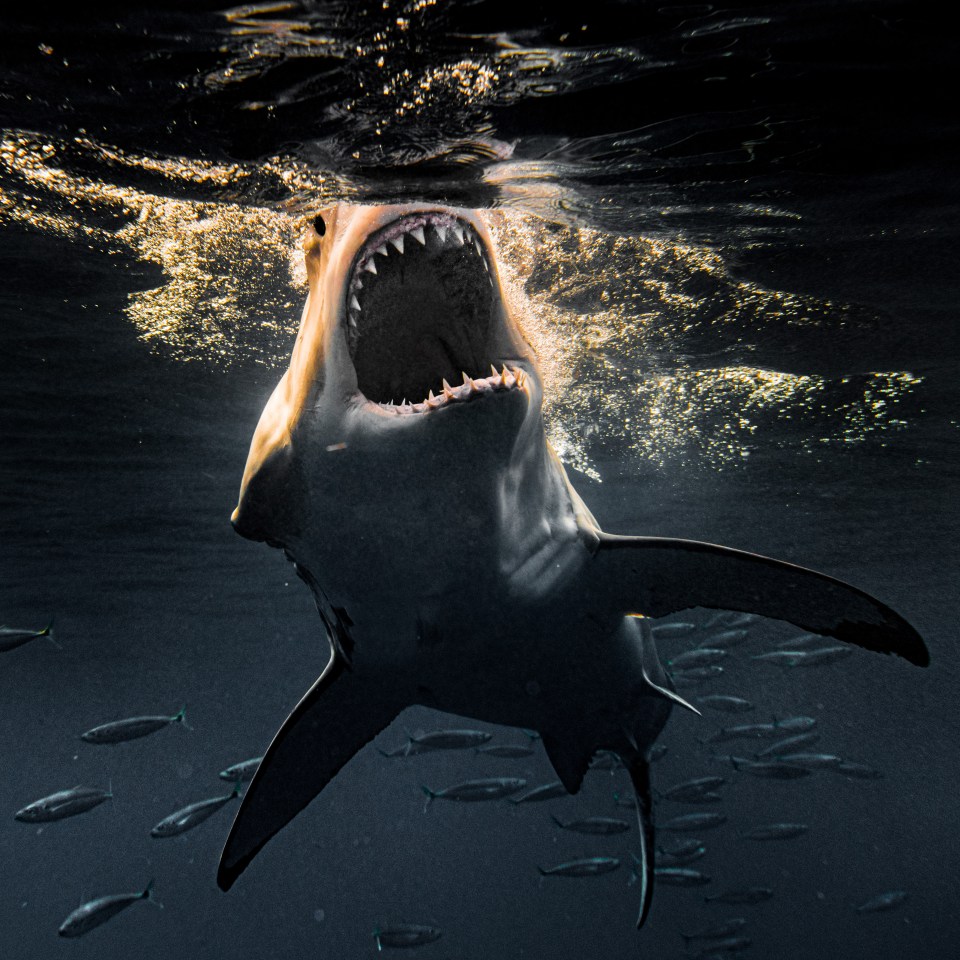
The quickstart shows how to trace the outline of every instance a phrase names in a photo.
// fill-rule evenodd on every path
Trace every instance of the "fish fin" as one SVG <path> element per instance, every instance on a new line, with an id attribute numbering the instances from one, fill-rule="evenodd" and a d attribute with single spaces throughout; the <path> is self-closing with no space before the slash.
<path id="1" fill-rule="evenodd" d="M 640 882 L 640 905 L 637 922 L 638 929 L 642 927 L 647 918 L 652 900 L 653 890 L 653 869 L 655 842 L 649 772 L 649 766 L 642 757 L 632 757 L 629 762 L 629 771 L 635 792 L 639 826 L 640 858 L 635 857 L 637 875 Z"/>
<path id="2" fill-rule="evenodd" d="M 654 672 L 664 675 L 663 667 L 658 661 L 658 657 L 650 623 L 647 617 L 635 614 L 629 614 L 632 618 L 638 621 L 643 639 L 641 671 L 645 694 L 659 697 L 688 710 L 701 717 L 702 713 L 668 685 L 656 682 L 651 675 Z"/>
<path id="3" fill-rule="evenodd" d="M 618 536 L 602 533 L 593 560 L 598 591 L 605 592 L 623 612 L 638 611 L 646 616 L 659 617 L 693 607 L 737 610 L 783 620 L 810 631 L 879 652 L 894 653 L 921 667 L 929 664 L 929 653 L 920 635 L 897 613 L 866 593 L 839 580 L 793 564 L 722 546 L 683 539 Z"/>
<path id="4" fill-rule="evenodd" d="M 348 670 L 340 656 L 334 652 L 322 674 L 293 710 L 272 741 L 246 791 L 221 855 L 217 881 L 222 890 L 228 890 L 267 841 L 304 809 L 350 759 L 392 721 L 401 708 L 384 700 L 382 693 Z"/>
<path id="5" fill-rule="evenodd" d="M 549 734 L 543 734 L 542 739 L 547 756 L 568 793 L 575 794 L 579 792 L 582 781 L 594 752 L 593 748 L 557 738 Z"/>

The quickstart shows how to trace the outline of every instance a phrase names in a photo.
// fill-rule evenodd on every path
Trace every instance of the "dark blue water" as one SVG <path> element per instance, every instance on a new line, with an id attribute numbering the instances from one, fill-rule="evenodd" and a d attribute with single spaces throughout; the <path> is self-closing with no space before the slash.
<path id="1" fill-rule="evenodd" d="M 683 956 L 681 932 L 744 915 L 754 957 L 952 957 L 956 954 L 957 764 L 958 426 L 958 119 L 940 107 L 958 50 L 935 6 L 889 2 L 720 4 L 593 3 L 570 13 L 554 5 L 486 2 L 293 3 L 224 13 L 214 5 L 98 6 L 52 20 L 45 12 L 0 17 L 0 623 L 55 627 L 59 649 L 43 639 L 0 656 L 4 773 L 0 786 L 0 933 L 11 958 L 88 957 L 373 956 L 378 923 L 430 923 L 444 931 L 423 958 Z M 338 201 L 429 200 L 490 209 L 504 273 L 545 366 L 550 434 L 600 524 L 614 532 L 694 537 L 793 560 L 856 583 L 903 613 L 925 637 L 933 659 L 926 671 L 861 651 L 832 666 L 787 672 L 748 659 L 793 634 L 784 624 L 760 623 L 721 681 L 691 692 L 734 692 L 757 703 L 748 720 L 802 713 L 817 718 L 822 750 L 881 769 L 883 780 L 856 780 L 821 771 L 801 781 L 757 781 L 723 767 L 700 742 L 728 718 L 672 716 L 654 787 L 721 771 L 727 825 L 705 833 L 707 888 L 658 888 L 648 926 L 636 933 L 629 837 L 589 838 L 558 831 L 549 816 L 617 815 L 612 794 L 628 789 L 624 772 L 591 772 L 580 795 L 535 806 L 424 804 L 421 789 L 488 774 L 553 779 L 544 752 L 516 761 L 453 752 L 389 760 L 368 748 L 260 856 L 228 895 L 214 881 L 231 808 L 178 839 L 151 840 L 149 828 L 181 805 L 228 791 L 216 772 L 259 752 L 324 664 L 326 644 L 310 596 L 277 551 L 238 539 L 228 524 L 255 421 L 289 356 L 304 295 L 296 246 L 305 221 L 318 207 Z M 83 899 L 142 888 L 152 876 L 164 911 L 144 903 L 69 944 L 56 928 Z M 29 801 L 78 783 L 113 788 L 114 799 L 81 816 L 37 828 L 12 818 Z M 95 724 L 141 713 L 174 713 L 185 704 L 190 725 L 109 749 L 77 739 Z M 540 878 L 537 869 L 581 853 L 622 856 L 619 871 L 593 879 Z M 738 908 L 705 903 L 702 894 L 749 882 L 775 889 L 768 903 Z M 377 739 L 388 750 L 411 732 L 464 722 L 416 708 Z M 771 820 L 805 821 L 811 830 L 793 841 L 753 844 L 738 834 Z M 887 913 L 857 914 L 855 906 L 886 890 L 907 890 L 907 903 Z M 659 802 L 660 821 L 688 808 Z M 523 734 L 483 727 L 509 743 Z M 665 658 L 688 644 L 664 641 Z"/>

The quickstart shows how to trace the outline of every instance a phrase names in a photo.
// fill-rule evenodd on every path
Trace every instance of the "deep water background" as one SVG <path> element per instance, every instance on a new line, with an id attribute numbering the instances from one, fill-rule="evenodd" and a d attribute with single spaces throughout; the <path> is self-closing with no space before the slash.
<path id="1" fill-rule="evenodd" d="M 6 142 L 54 143 L 73 186 L 61 192 L 9 161 L 0 181 L 0 623 L 41 626 L 53 616 L 60 649 L 42 640 L 0 656 L 4 775 L 0 780 L 0 930 L 5 958 L 169 958 L 373 956 L 378 923 L 435 923 L 444 937 L 412 954 L 428 958 L 684 956 L 680 933 L 745 915 L 754 958 L 946 958 L 956 956 L 957 783 L 958 405 L 958 118 L 940 106 L 959 50 L 934 4 L 848 3 L 666 4 L 596 2 L 572 14 L 539 3 L 297 3 L 224 15 L 213 5 L 94 6 L 53 22 L 45 13 L 0 16 L 0 122 Z M 629 858 L 631 836 L 592 839 L 559 832 L 548 816 L 614 815 L 613 793 L 628 786 L 623 773 L 590 772 L 581 795 L 532 806 L 424 804 L 421 788 L 489 774 L 554 779 L 545 756 L 499 761 L 465 751 L 389 760 L 365 749 L 291 826 L 273 840 L 228 895 L 213 880 L 229 812 L 174 840 L 152 841 L 148 829 L 179 805 L 228 792 L 216 771 L 258 753 L 324 665 L 325 645 L 309 594 L 277 551 L 239 539 L 228 525 L 253 428 L 292 343 L 302 292 L 271 276 L 241 274 L 248 297 L 280 304 L 276 331 L 224 334 L 235 357 L 205 356 L 202 325 L 189 350 L 131 323 L 131 297 L 170 284 L 170 269 L 107 236 L 136 219 L 131 200 L 114 209 L 84 183 L 301 218 L 323 202 L 419 199 L 495 208 L 604 236 L 651 237 L 717 253 L 732 281 L 818 301 L 837 323 L 805 326 L 802 308 L 761 330 L 728 329 L 723 338 L 662 337 L 651 370 L 626 357 L 617 392 L 624 397 L 652 371 L 746 364 L 827 381 L 819 420 L 789 406 L 758 433 L 732 439 L 748 456 L 717 460 L 695 441 L 679 457 L 594 438 L 571 477 L 606 530 L 716 541 L 802 563 L 855 583 L 903 613 L 925 637 L 933 659 L 928 670 L 860 651 L 835 666 L 786 672 L 747 659 L 795 632 L 783 624 L 760 623 L 724 678 L 699 692 L 734 692 L 756 701 L 755 719 L 801 713 L 817 717 L 823 749 L 882 769 L 883 780 L 853 780 L 826 773 L 783 784 L 724 773 L 724 827 L 704 835 L 709 888 L 658 889 L 648 926 L 635 932 L 636 893 L 627 868 L 594 880 L 541 879 L 535 869 L 581 853 Z M 724 769 L 700 742 L 727 718 L 673 716 L 653 775 L 656 788 Z M 918 385 L 890 399 L 896 417 L 844 438 L 842 383 L 886 371 L 908 371 Z M 61 941 L 56 928 L 84 898 L 142 888 L 152 876 L 163 911 L 141 904 L 79 941 Z M 37 828 L 12 819 L 28 801 L 78 783 L 113 788 L 115 799 L 82 816 Z M 79 733 L 101 722 L 142 713 L 174 713 L 185 704 L 190 725 L 109 749 L 79 742 Z M 704 903 L 702 893 L 753 881 L 775 888 L 770 902 L 737 908 Z M 376 741 L 386 750 L 412 731 L 465 723 L 414 708 Z M 753 845 L 737 834 L 773 819 L 810 823 L 803 838 Z M 855 905 L 894 888 L 910 892 L 898 911 L 859 915 Z M 248 269 L 225 252 L 202 267 L 215 281 Z M 238 167 L 218 180 L 188 175 L 192 160 Z M 558 423 L 576 435 L 590 411 L 559 407 Z M 609 279 L 644 266 L 616 260 Z M 663 801 L 658 819 L 688 811 Z M 513 743 L 524 735 L 478 725 Z"/>

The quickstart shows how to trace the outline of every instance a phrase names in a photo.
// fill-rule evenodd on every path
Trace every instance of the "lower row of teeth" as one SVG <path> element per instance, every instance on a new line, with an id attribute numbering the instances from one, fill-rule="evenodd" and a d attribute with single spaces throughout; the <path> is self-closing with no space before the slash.
<path id="1" fill-rule="evenodd" d="M 409 403 L 405 398 L 399 405 L 391 401 L 377 404 L 383 411 L 400 415 L 405 414 L 420 413 L 439 408 L 450 403 L 465 402 L 494 391 L 523 386 L 527 375 L 522 369 L 512 369 L 505 366 L 499 372 L 491 365 L 492 374 L 484 378 L 472 378 L 464 372 L 462 385 L 452 387 L 444 378 L 440 394 L 436 396 L 431 389 L 426 399 L 418 403 Z"/>

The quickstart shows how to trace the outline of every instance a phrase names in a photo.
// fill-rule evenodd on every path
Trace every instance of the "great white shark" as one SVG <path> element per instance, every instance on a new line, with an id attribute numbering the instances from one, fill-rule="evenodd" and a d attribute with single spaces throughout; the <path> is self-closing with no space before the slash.
<path id="1" fill-rule="evenodd" d="M 537 731 L 565 789 L 577 793 L 592 757 L 599 749 L 620 754 L 634 783 L 640 822 L 640 926 L 652 896 L 653 829 L 647 755 L 679 698 L 661 664 L 647 620 L 695 607 L 742 611 L 789 622 L 807 630 L 926 666 L 929 656 L 920 635 L 897 613 L 854 586 L 809 569 L 735 549 L 682 539 L 617 536 L 603 533 L 547 442 L 542 415 L 542 384 L 534 354 L 504 301 L 492 237 L 480 212 L 437 206 L 338 206 L 315 217 L 303 243 L 310 290 L 289 367 L 269 400 L 255 430 L 232 523 L 241 535 L 282 548 L 312 592 L 330 644 L 329 663 L 274 737 L 244 797 L 222 853 L 217 883 L 228 890 L 266 842 L 309 804 L 346 762 L 409 705 L 420 704 L 470 718 Z"/>

